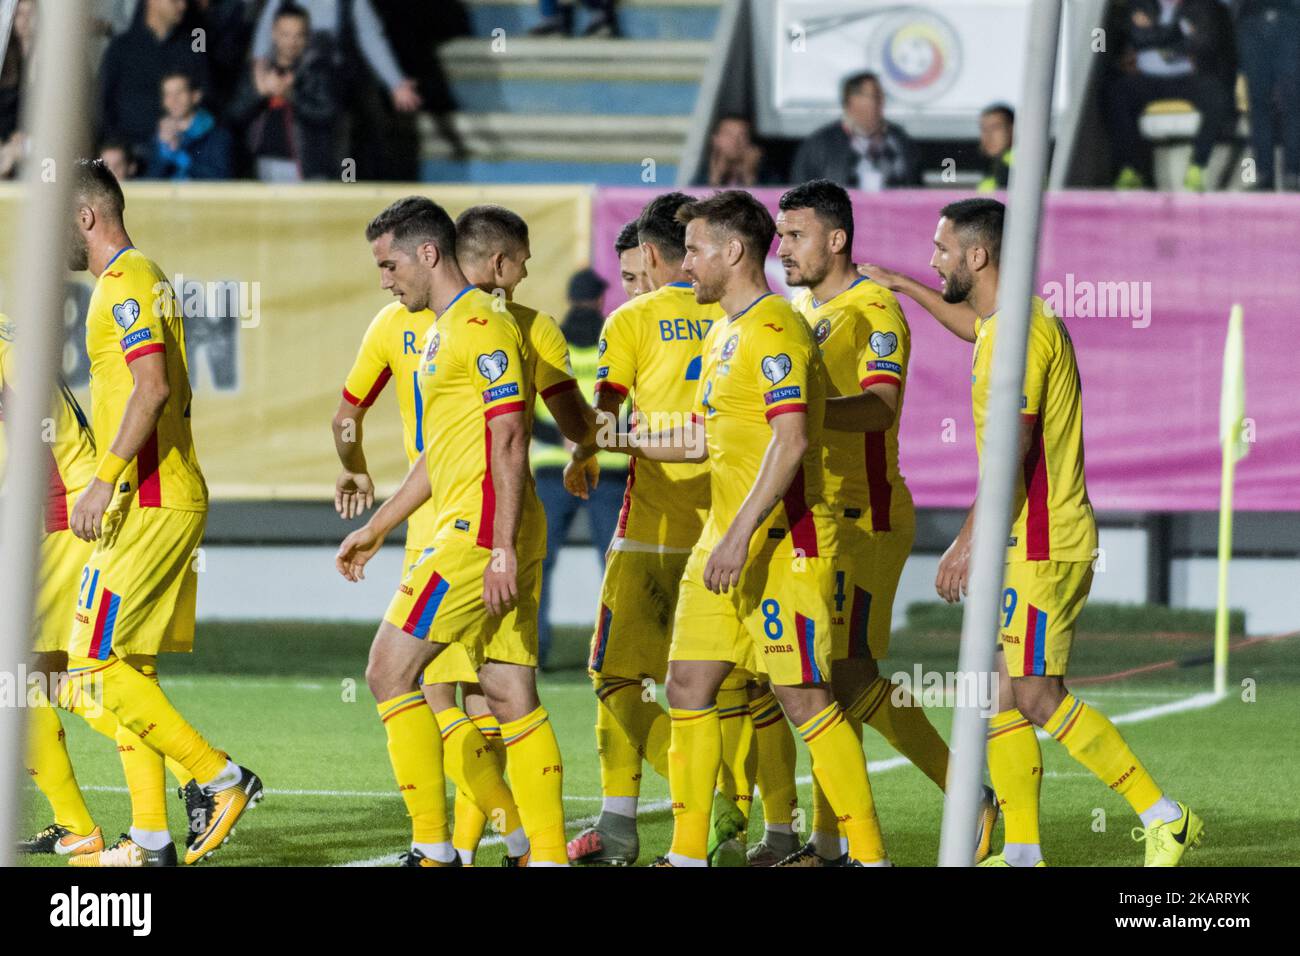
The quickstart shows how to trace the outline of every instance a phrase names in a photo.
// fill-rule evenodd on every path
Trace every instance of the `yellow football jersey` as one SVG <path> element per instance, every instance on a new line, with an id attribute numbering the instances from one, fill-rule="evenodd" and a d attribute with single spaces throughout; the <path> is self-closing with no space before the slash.
<path id="1" fill-rule="evenodd" d="M 403 447 L 409 464 L 413 464 L 424 449 L 423 428 L 424 401 L 420 389 L 419 372 L 421 361 L 421 349 L 427 333 L 435 318 L 434 313 L 426 309 L 412 314 L 399 302 L 394 302 L 383 309 L 374 317 L 363 338 L 353 365 L 346 378 L 342 396 L 358 407 L 370 407 L 391 379 L 395 379 L 396 398 L 402 423 Z M 435 505 L 430 500 L 407 519 L 407 549 L 423 549 L 431 544 L 437 514 Z"/>
<path id="2" fill-rule="evenodd" d="M 134 247 L 125 247 L 110 261 L 91 294 L 86 323 L 86 343 L 90 364 L 93 432 L 99 455 L 109 451 L 122 421 L 126 403 L 135 383 L 129 364 L 147 354 L 164 353 L 170 394 L 156 427 L 118 481 L 118 495 L 137 495 L 139 506 L 191 511 L 207 510 L 207 490 L 194 447 L 190 418 L 191 394 L 182 317 L 171 286 L 161 269 Z"/>
<path id="3" fill-rule="evenodd" d="M 1085 484 L 1081 384 L 1074 348 L 1065 326 L 1038 297 L 1033 298 L 1021 408 L 1022 416 L 1036 423 L 1022 472 L 1017 478 L 1014 507 L 1016 515 L 1009 543 L 1008 560 L 1091 561 L 1095 556 L 1098 532 Z M 977 320 L 971 383 L 972 403 L 977 449 L 981 455 L 997 315 Z"/>
<path id="4" fill-rule="evenodd" d="M 822 441 L 826 391 L 825 371 L 810 327 L 785 299 L 770 292 L 731 319 L 717 323 L 709 333 L 694 413 L 706 423 L 711 502 L 699 547 L 711 547 L 722 537 L 755 483 L 772 434 L 770 420 L 787 412 L 806 412 L 809 448 L 780 508 L 775 508 L 752 539 L 781 538 L 775 557 L 798 551 L 807 557 L 832 556 L 824 542 L 834 542 L 834 517 L 823 497 Z"/>
<path id="5" fill-rule="evenodd" d="M 701 376 L 703 346 L 711 328 L 725 317 L 719 305 L 697 303 L 690 283 L 672 283 L 628 301 L 609 316 L 601 334 L 596 388 L 625 396 L 632 392 L 636 427 L 655 432 L 681 426 L 692 411 Z M 669 464 L 634 458 L 630 463 L 628 481 L 613 547 L 620 549 L 688 552 L 699 538 L 708 509 L 708 465 L 688 463 Z"/>
<path id="6" fill-rule="evenodd" d="M 898 439 L 910 350 L 910 330 L 894 293 L 862 277 L 850 287 L 827 301 L 818 303 L 806 288 L 794 300 L 794 306 L 807 321 L 821 350 L 828 381 L 828 396 L 855 396 L 876 383 L 892 383 L 900 388 L 895 423 L 885 431 L 861 433 L 824 429 L 824 494 L 835 510 L 863 520 L 872 531 L 889 531 L 914 525 L 912 498 L 899 469 Z"/>
<path id="7" fill-rule="evenodd" d="M 469 285 L 461 292 L 428 330 L 422 352 L 419 387 L 424 398 L 423 438 L 431 486 L 431 500 L 438 510 L 433 534 L 436 540 L 463 539 L 484 548 L 491 548 L 495 513 L 495 495 L 492 476 L 490 419 L 501 414 L 525 410 L 535 385 L 529 376 L 527 341 L 511 313 L 497 307 L 493 296 Z M 519 553 L 545 546 L 544 518 L 530 475 L 526 473 L 518 546 Z"/>
<path id="8" fill-rule="evenodd" d="M 578 387 L 570 360 L 568 343 L 557 321 L 548 313 L 533 309 L 520 303 L 512 301 L 507 303 L 507 308 L 521 331 L 525 344 L 524 360 L 528 368 L 528 378 L 532 386 L 526 402 L 527 419 L 531 429 L 537 399 L 543 400 L 567 389 Z"/>
<path id="9" fill-rule="evenodd" d="M 60 380 L 53 420 L 54 426 L 53 441 L 49 443 L 50 465 L 49 486 L 44 525 L 46 533 L 68 529 L 68 516 L 80 493 L 94 476 L 97 462 L 93 437 L 87 418 L 68 386 Z M 15 329 L 4 314 L 0 314 L 0 481 L 5 473 L 7 455 L 4 431 L 4 408 L 3 393 L 16 390 L 14 349 Z"/>

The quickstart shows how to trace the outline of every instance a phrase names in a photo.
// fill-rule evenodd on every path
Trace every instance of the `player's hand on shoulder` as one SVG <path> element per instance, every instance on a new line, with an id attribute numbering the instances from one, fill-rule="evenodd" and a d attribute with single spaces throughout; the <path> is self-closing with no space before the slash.
<path id="1" fill-rule="evenodd" d="M 336 554 L 336 568 L 343 577 L 352 582 L 364 580 L 364 567 L 383 543 L 383 538 L 368 523 L 346 536 Z"/>
<path id="2" fill-rule="evenodd" d="M 113 487 L 99 478 L 94 478 L 78 498 L 69 519 L 69 526 L 75 536 L 82 540 L 93 541 L 100 537 L 103 517 L 112 497 Z"/>
<path id="3" fill-rule="evenodd" d="M 346 521 L 360 516 L 374 504 L 374 482 L 368 474 L 342 471 L 336 481 L 335 496 L 336 512 Z"/>
<path id="4" fill-rule="evenodd" d="M 514 607 L 517 599 L 517 557 L 513 548 L 502 548 L 494 547 L 484 577 L 483 600 L 489 613 L 498 617 L 503 616 Z"/>
<path id="5" fill-rule="evenodd" d="M 857 266 L 858 274 L 894 292 L 899 291 L 907 277 L 901 273 L 873 264 L 863 263 Z"/>

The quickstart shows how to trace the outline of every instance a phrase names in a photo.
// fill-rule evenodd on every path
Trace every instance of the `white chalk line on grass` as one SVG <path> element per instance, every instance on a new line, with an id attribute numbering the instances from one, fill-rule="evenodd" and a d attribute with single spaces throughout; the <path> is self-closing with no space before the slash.
<path id="1" fill-rule="evenodd" d="M 1111 722 L 1117 725 L 1136 724 L 1175 714 L 1204 709 L 1226 699 L 1211 692 L 1204 692 L 1181 699 L 1116 715 L 1110 717 Z M 364 791 L 291 789 L 285 790 L 268 789 L 267 794 L 271 796 L 286 796 L 369 799 L 397 799 L 400 795 L 389 791 Z M 868 762 L 868 773 L 878 774 L 909 765 L 906 757 L 896 756 L 891 758 Z M 337 865 L 354 867 L 391 865 L 398 861 L 400 855 L 396 853 Z M 647 815 L 669 809 L 671 803 L 665 799 L 640 804 L 638 815 Z M 566 819 L 566 827 L 580 827 L 590 825 L 596 818 L 591 816 Z M 83 786 L 86 791 L 127 793 L 126 787 L 94 786 Z M 499 835 L 492 834 L 484 837 L 479 846 L 499 845 L 503 840 Z M 597 802 L 602 798 L 574 795 L 565 798 L 567 802 Z M 809 784 L 812 778 L 809 774 L 796 779 L 796 784 Z M 1039 737 L 1048 736 L 1039 730 Z M 1068 772 L 1055 775 L 1069 776 Z"/>

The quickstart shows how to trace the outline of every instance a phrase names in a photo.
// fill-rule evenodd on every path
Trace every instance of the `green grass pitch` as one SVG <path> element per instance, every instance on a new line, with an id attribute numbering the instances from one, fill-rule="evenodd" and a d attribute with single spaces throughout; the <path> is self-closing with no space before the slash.
<path id="1" fill-rule="evenodd" d="M 206 865 L 331 865 L 391 862 L 407 844 L 410 830 L 386 758 L 384 735 L 362 676 L 371 625 L 279 623 L 201 624 L 195 655 L 162 658 L 163 686 L 185 715 L 213 741 L 261 774 L 269 795 L 239 826 L 237 836 Z M 1229 696 L 1214 704 L 1178 710 L 1189 697 L 1210 691 L 1209 639 L 1203 618 L 1148 609 L 1107 614 L 1090 608 L 1076 643 L 1072 678 L 1098 677 L 1175 659 L 1181 664 L 1076 687 L 1079 694 L 1115 719 L 1141 759 L 1172 795 L 1191 804 L 1206 819 L 1206 842 L 1187 858 L 1190 866 L 1289 865 L 1300 859 L 1300 830 L 1294 826 L 1294 795 L 1300 788 L 1300 765 L 1292 742 L 1300 701 L 1300 666 L 1295 639 L 1249 643 L 1232 653 Z M 1107 790 L 1054 743 L 1044 740 L 1043 837 L 1045 854 L 1052 865 L 1141 865 L 1142 848 L 1129 837 L 1136 820 L 1122 799 Z M 594 698 L 581 664 L 587 635 L 571 631 L 558 633 L 554 662 L 567 666 L 542 676 L 541 691 L 563 748 L 569 836 L 599 810 L 599 776 L 593 739 Z M 869 730 L 865 748 L 873 764 L 872 784 L 891 859 L 901 866 L 933 865 L 937 854 L 941 801 L 938 790 Z M 129 807 L 116 754 L 108 742 L 71 715 L 61 714 L 76 769 L 93 813 L 109 841 L 129 826 Z M 950 610 L 919 607 L 895 638 L 885 674 L 920 664 L 928 670 L 954 670 L 957 642 Z M 641 864 L 667 849 L 671 827 L 666 784 L 647 767 L 642 796 Z M 49 806 L 30 785 L 22 822 L 27 833 L 50 822 Z M 498 865 L 503 849 L 494 840 L 479 852 L 478 865 Z M 947 738 L 952 710 L 937 706 L 929 714 Z M 180 802 L 172 797 L 169 807 L 177 840 L 185 828 Z M 808 806 L 808 764 L 800 745 L 801 806 Z M 762 833 L 757 799 L 750 839 Z M 28 858 L 29 865 L 64 865 L 60 859 Z"/>

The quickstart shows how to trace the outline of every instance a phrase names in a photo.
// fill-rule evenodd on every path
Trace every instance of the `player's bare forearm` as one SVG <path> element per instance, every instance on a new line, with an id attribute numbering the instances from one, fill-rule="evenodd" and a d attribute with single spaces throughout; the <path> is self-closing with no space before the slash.
<path id="1" fill-rule="evenodd" d="M 603 447 L 613 450 L 622 450 L 615 447 L 619 433 L 619 413 L 624 401 L 624 396 L 615 390 L 607 388 L 597 390 L 595 397 L 593 433 L 589 442 L 580 442 L 574 452 L 573 457 L 579 462 L 592 457 Z"/>
<path id="2" fill-rule="evenodd" d="M 115 455 L 127 462 L 133 460 L 155 429 L 170 396 L 170 386 L 166 377 L 164 353 L 154 353 L 136 359 L 132 364 L 134 385 L 126 403 L 121 423 L 109 449 Z"/>
<path id="3" fill-rule="evenodd" d="M 806 431 L 806 415 L 802 413 L 788 413 L 773 420 L 773 435 L 765 452 L 754 485 L 742 503 L 727 532 L 742 536 L 746 542 L 783 499 L 798 471 L 809 446 Z"/>
<path id="4" fill-rule="evenodd" d="M 698 422 L 691 422 L 685 425 L 652 433 L 634 432 L 619 433 L 617 444 L 611 450 L 619 451 L 634 457 L 669 463 L 699 463 L 708 459 L 708 453 L 705 426 Z"/>
<path id="5" fill-rule="evenodd" d="M 511 412 L 490 419 L 492 476 L 495 509 L 492 533 L 493 548 L 514 551 L 521 517 L 523 495 L 528 468 L 527 443 L 522 412 Z"/>
<path id="6" fill-rule="evenodd" d="M 345 399 L 341 400 L 332 422 L 332 428 L 335 450 L 343 469 L 354 474 L 369 473 L 363 446 L 363 422 L 367 409 L 363 407 L 353 405 Z"/>
<path id="7" fill-rule="evenodd" d="M 431 489 L 424 452 L 411 467 L 398 490 L 381 507 L 377 509 L 367 523 L 381 538 L 385 536 L 404 521 L 431 497 Z"/>
<path id="8" fill-rule="evenodd" d="M 597 413 L 585 399 L 577 388 L 569 388 L 544 400 L 547 407 L 564 437 L 573 442 L 580 448 L 590 445 L 594 447 L 597 424 Z"/>
<path id="9" fill-rule="evenodd" d="M 926 285 L 913 277 L 871 264 L 858 265 L 859 273 L 875 281 L 894 292 L 903 294 L 913 299 L 950 331 L 967 342 L 975 342 L 975 322 L 978 316 L 973 308 L 965 303 L 949 303 L 945 301 L 941 292 Z"/>
<path id="10" fill-rule="evenodd" d="M 827 398 L 824 422 L 826 428 L 841 431 L 860 433 L 886 431 L 893 425 L 897 414 L 898 387 L 881 383 L 857 395 L 832 398 Z"/>

